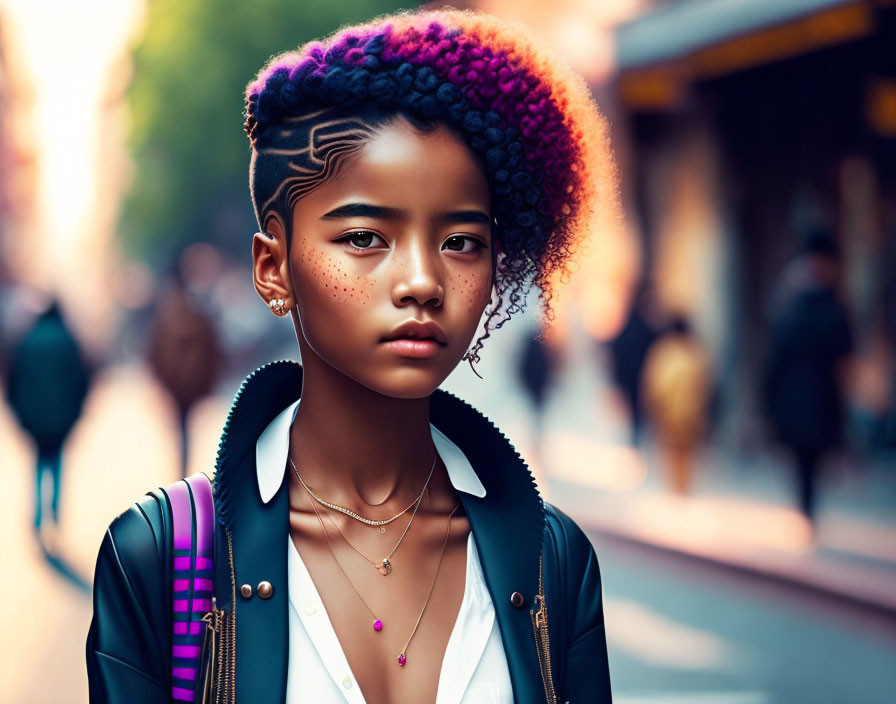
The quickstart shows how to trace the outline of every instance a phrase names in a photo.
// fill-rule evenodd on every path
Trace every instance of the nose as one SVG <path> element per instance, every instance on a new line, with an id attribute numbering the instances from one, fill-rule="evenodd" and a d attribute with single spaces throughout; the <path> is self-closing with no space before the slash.
<path id="1" fill-rule="evenodd" d="M 392 296 L 394 305 L 401 307 L 411 303 L 416 303 L 421 306 L 432 305 L 441 307 L 444 297 L 444 289 L 437 257 L 432 255 L 421 241 L 415 241 L 408 244 L 407 252 L 395 261 L 397 271 Z"/>

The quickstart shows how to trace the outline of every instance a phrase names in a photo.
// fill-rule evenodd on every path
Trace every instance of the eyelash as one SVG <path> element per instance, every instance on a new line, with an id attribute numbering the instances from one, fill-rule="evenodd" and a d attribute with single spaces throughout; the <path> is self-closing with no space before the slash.
<path id="1" fill-rule="evenodd" d="M 350 240 L 355 237 L 361 235 L 368 234 L 383 241 L 383 237 L 369 230 L 358 230 L 349 233 L 333 241 L 336 242 L 348 244 L 350 249 L 364 251 L 373 248 L 371 247 L 358 247 L 351 244 Z"/>
<path id="2" fill-rule="evenodd" d="M 358 251 L 364 251 L 375 248 L 372 247 L 358 247 L 351 244 L 350 240 L 355 236 L 368 234 L 383 241 L 383 237 L 375 232 L 367 230 L 357 230 L 347 234 L 333 241 L 348 243 L 350 249 Z M 475 246 L 474 250 L 459 253 L 467 254 L 479 251 L 488 247 L 478 239 L 468 235 L 453 235 L 446 239 L 446 243 L 451 240 L 457 238 L 472 242 Z M 452 251 L 459 251 L 457 250 L 449 250 Z"/>
<path id="3" fill-rule="evenodd" d="M 451 240 L 457 238 L 467 241 L 471 242 L 475 245 L 475 249 L 468 252 L 460 252 L 463 253 L 471 253 L 480 251 L 488 247 L 478 239 L 474 237 L 466 235 L 451 235 L 446 241 L 446 243 Z M 456 250 L 450 250 L 453 251 L 458 251 Z"/>

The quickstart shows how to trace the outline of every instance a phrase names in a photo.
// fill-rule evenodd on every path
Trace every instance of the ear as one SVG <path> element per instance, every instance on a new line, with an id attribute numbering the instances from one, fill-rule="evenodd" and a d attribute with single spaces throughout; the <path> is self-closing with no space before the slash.
<path id="1" fill-rule="evenodd" d="M 285 229 L 279 217 L 272 215 L 265 220 L 265 232 L 256 233 L 253 238 L 252 247 L 253 269 L 253 280 L 256 290 L 267 306 L 272 299 L 284 299 L 284 309 L 289 310 L 295 302 L 290 280 Z"/>

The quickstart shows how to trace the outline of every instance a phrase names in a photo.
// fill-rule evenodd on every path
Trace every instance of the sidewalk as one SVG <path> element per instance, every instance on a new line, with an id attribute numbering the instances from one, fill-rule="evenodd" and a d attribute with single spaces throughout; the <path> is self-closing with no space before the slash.
<path id="1" fill-rule="evenodd" d="M 548 440 L 546 486 L 549 500 L 559 504 L 585 528 L 610 537 L 649 546 L 794 584 L 896 617 L 896 472 L 879 467 L 856 478 L 842 468 L 832 467 L 821 487 L 817 536 L 813 539 L 807 521 L 791 506 L 790 473 L 771 456 L 745 461 L 708 452 L 699 466 L 690 496 L 680 497 L 667 492 L 661 482 L 662 466 L 648 451 L 646 458 L 630 448 L 603 446 L 583 436 L 555 434 Z"/>

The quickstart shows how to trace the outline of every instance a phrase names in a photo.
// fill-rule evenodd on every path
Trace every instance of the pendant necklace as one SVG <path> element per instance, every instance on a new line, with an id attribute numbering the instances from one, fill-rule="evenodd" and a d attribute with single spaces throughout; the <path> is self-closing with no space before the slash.
<path id="1" fill-rule="evenodd" d="M 424 485 L 423 493 L 414 500 L 413 511 L 406 527 L 391 551 L 378 563 L 371 560 L 363 553 L 350 541 L 332 518 L 332 516 L 328 516 L 331 522 L 346 543 L 359 555 L 369 563 L 384 576 L 388 576 L 392 572 L 393 568 L 390 559 L 392 555 L 396 552 L 409 530 L 418 510 L 429 482 L 429 477 Z M 297 469 L 293 463 L 293 469 L 306 491 L 310 496 L 310 492 L 307 487 L 302 481 Z M 432 477 L 432 470 L 429 476 Z M 384 531 L 382 527 L 379 530 Z"/>
<path id="2" fill-rule="evenodd" d="M 340 534 L 344 541 L 359 555 L 380 572 L 383 576 L 387 576 L 391 573 L 393 569 L 390 558 L 397 550 L 411 526 L 422 501 L 422 496 L 417 499 L 416 504 L 407 525 L 405 529 L 393 548 L 379 564 L 371 560 L 354 545 L 345 535 L 331 516 L 328 515 L 329 520 Z"/>
<path id="3" fill-rule="evenodd" d="M 412 631 L 409 637 L 397 659 L 398 664 L 404 668 L 407 661 L 407 650 L 418 628 L 432 595 L 440 570 L 450 533 L 451 523 L 453 517 L 460 505 L 458 500 L 448 517 L 447 528 L 435 574 L 428 594 Z M 329 549 L 337 565 L 351 588 L 374 619 L 372 626 L 374 631 L 380 632 L 384 626 L 382 621 L 373 611 L 358 591 L 339 561 L 334 551 L 324 524 L 319 512 L 313 500 L 312 506 L 326 540 Z"/>
<path id="4" fill-rule="evenodd" d="M 404 509 L 390 518 L 381 520 L 368 519 L 345 507 L 328 502 L 316 495 L 304 481 L 298 471 L 291 457 L 287 457 L 299 481 L 311 497 L 315 501 L 332 510 L 337 511 L 368 525 L 378 527 L 381 533 L 385 534 L 386 530 L 385 526 L 403 515 L 414 507 L 422 498 L 433 474 L 438 454 L 437 451 L 434 456 L 429 475 L 418 497 L 413 501 Z"/>

